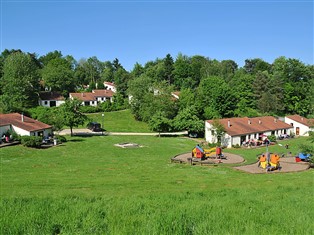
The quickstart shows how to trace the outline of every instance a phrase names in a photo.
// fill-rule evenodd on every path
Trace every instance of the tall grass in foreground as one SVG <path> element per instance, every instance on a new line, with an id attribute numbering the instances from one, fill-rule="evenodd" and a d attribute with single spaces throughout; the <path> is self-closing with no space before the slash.
<path id="1" fill-rule="evenodd" d="M 277 199 L 278 193 L 256 190 L 248 191 L 229 189 L 223 189 L 210 193 L 200 192 L 196 193 L 190 192 L 182 192 L 178 194 L 166 194 L 124 197 L 91 197 L 87 198 L 74 196 L 57 198 L 31 198 L 1 199 L 1 207 L 5 216 L 1 216 L 2 234 L 128 234 L 313 234 L 313 207 L 310 198 L 305 202 L 300 199 L 300 194 L 289 194 L 284 190 L 283 196 Z M 302 197 L 311 197 L 308 189 Z M 278 189 L 281 194 L 282 189 Z"/>
<path id="2" fill-rule="evenodd" d="M 180 153 L 188 152 L 195 146 L 195 142 L 184 138 L 167 138 L 132 136 L 101 136 L 97 137 L 68 137 L 70 142 L 48 149 L 31 149 L 19 146 L 0 149 L 1 170 L 0 229 L 1 234 L 172 234 L 309 234 L 313 234 L 314 229 L 313 224 L 314 213 L 313 198 L 313 170 L 295 173 L 277 174 L 250 174 L 235 170 L 226 165 L 212 166 L 194 166 L 170 163 L 170 158 Z M 256 154 L 264 149 L 240 149 L 231 151 L 242 155 L 249 162 L 256 162 Z M 134 142 L 143 146 L 142 148 L 128 149 L 116 148 L 114 144 L 124 142 Z M 297 152 L 297 143 L 306 139 L 296 139 L 291 142 L 291 151 Z M 270 146 L 271 151 L 282 150 L 277 146 Z"/>

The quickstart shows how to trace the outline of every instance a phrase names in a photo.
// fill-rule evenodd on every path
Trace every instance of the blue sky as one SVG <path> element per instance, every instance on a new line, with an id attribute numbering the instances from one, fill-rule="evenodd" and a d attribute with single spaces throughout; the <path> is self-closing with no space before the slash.
<path id="1" fill-rule="evenodd" d="M 95 1 L 51 1 L 47 0 L 35 1 L 23 1 L 1 0 L 1 52 L 5 49 L 20 49 L 26 52 L 34 52 L 41 56 L 51 51 L 58 50 L 64 55 L 71 55 L 77 60 L 94 56 L 103 61 L 118 59 L 127 70 L 131 70 L 136 62 L 144 65 L 147 61 L 164 58 L 168 52 L 175 58 L 180 53 L 190 56 L 199 55 L 218 60 L 232 59 L 240 66 L 244 65 L 245 59 L 260 58 L 271 63 L 280 56 L 299 59 L 306 64 L 313 64 L 313 0 L 299 1 L 231 1 L 164 1 L 158 0 L 152 1 L 107 1 L 103 0 Z"/>

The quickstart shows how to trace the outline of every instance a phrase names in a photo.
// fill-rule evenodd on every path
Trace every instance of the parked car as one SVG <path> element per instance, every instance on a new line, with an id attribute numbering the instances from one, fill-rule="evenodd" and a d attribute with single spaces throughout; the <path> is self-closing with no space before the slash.
<path id="1" fill-rule="evenodd" d="M 87 128 L 93 131 L 93 132 L 97 132 L 102 131 L 101 124 L 96 122 L 90 122 L 87 126 Z"/>

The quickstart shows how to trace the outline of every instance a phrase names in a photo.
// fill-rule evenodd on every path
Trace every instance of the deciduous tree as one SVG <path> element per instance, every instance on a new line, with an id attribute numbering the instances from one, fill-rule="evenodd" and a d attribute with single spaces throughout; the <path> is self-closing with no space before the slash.
<path id="1" fill-rule="evenodd" d="M 62 116 L 64 121 L 64 125 L 69 127 L 71 132 L 71 137 L 73 134 L 73 127 L 76 127 L 83 124 L 87 120 L 87 116 L 80 112 L 79 109 L 79 108 L 82 104 L 82 102 L 80 100 L 74 99 L 73 100 L 67 99 L 64 104 L 63 103 L 60 107 Z"/>
<path id="2" fill-rule="evenodd" d="M 3 68 L 3 76 L 1 82 L 2 89 L 1 102 L 2 110 L 5 112 L 21 111 L 25 109 L 25 108 L 29 108 L 37 104 L 38 100 L 39 83 L 39 79 L 38 66 L 30 55 L 22 52 L 16 52 L 9 55 L 5 60 Z"/>

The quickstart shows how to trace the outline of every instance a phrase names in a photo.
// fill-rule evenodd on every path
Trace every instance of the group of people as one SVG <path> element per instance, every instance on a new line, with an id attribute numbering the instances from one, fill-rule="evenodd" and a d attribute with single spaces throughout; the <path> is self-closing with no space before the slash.
<path id="1" fill-rule="evenodd" d="M 245 147 L 253 147 L 251 146 L 257 147 L 255 146 L 269 145 L 270 143 L 270 141 L 266 138 L 265 140 L 249 139 L 251 140 L 244 141 L 242 142 L 242 146 Z"/>
<path id="2" fill-rule="evenodd" d="M 0 140 L 0 144 L 5 143 L 9 143 L 12 139 L 12 135 L 8 135 L 4 134 L 3 135 Z"/>

